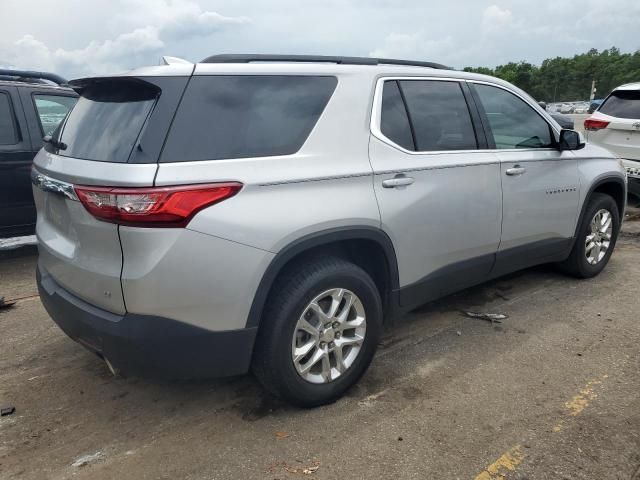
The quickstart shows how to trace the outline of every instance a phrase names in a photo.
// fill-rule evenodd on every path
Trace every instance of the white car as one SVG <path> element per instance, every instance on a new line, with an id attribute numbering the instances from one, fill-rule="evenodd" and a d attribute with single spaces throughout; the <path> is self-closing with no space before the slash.
<path id="1" fill-rule="evenodd" d="M 589 104 L 587 103 L 580 103 L 575 106 L 574 111 L 573 113 L 578 114 L 584 114 L 588 112 Z"/>
<path id="2" fill-rule="evenodd" d="M 562 114 L 568 114 L 573 113 L 574 108 L 573 105 L 569 104 L 561 104 L 559 111 Z"/>
<path id="3" fill-rule="evenodd" d="M 623 160 L 628 176 L 628 188 L 630 193 L 640 197 L 640 82 L 621 86 L 613 90 L 591 117 L 585 120 L 584 125 L 588 141 L 602 146 L 619 156 Z"/>

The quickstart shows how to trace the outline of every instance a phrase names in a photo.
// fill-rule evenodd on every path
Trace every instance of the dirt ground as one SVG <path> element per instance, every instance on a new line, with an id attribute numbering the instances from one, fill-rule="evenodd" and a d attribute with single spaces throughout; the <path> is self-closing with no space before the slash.
<path id="1" fill-rule="evenodd" d="M 546 267 L 531 269 L 449 297 L 415 311 L 388 329 L 371 368 L 358 385 L 336 404 L 312 410 L 297 410 L 266 397 L 253 377 L 191 383 L 158 383 L 139 378 L 113 378 L 102 361 L 66 337 L 47 316 L 37 296 L 34 275 L 36 253 L 30 246 L 0 258 L 0 296 L 18 300 L 14 308 L 0 312 L 0 404 L 14 404 L 16 412 L 0 418 L 0 479 L 9 479 L 354 479 L 494 479 L 640 479 L 640 210 L 636 210 L 637 220 L 628 219 L 611 262 L 599 277 L 585 282 L 567 278 Z M 500 325 L 464 317 L 459 311 L 468 309 L 509 315 Z"/>

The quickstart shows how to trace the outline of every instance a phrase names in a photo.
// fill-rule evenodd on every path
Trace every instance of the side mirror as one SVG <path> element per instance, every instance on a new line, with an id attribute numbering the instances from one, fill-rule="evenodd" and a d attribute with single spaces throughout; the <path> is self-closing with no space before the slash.
<path id="1" fill-rule="evenodd" d="M 560 133 L 559 147 L 561 151 L 570 150 L 578 150 L 584 148 L 585 142 L 582 134 L 574 130 L 563 129 Z"/>
<path id="2" fill-rule="evenodd" d="M 544 110 L 547 110 L 547 104 L 545 102 L 541 101 L 539 103 L 538 101 L 538 105 Z"/>

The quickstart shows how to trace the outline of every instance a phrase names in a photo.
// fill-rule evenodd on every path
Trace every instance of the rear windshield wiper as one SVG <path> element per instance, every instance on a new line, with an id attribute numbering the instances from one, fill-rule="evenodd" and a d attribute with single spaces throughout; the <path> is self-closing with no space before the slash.
<path id="1" fill-rule="evenodd" d="M 47 135 L 43 137 L 43 142 L 47 143 L 60 150 L 66 150 L 68 145 L 64 143 L 57 140 L 50 135 Z"/>

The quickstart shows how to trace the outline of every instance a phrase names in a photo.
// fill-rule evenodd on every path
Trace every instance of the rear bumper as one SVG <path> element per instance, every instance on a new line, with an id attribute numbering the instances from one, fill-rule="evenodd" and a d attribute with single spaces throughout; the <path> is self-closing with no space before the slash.
<path id="1" fill-rule="evenodd" d="M 249 369 L 257 328 L 220 331 L 212 331 L 163 317 L 129 314 L 117 315 L 98 308 L 76 297 L 61 287 L 45 271 L 37 270 L 37 282 L 41 300 L 50 316 L 67 335 L 90 350 L 107 359 L 116 369 L 148 377 L 165 378 L 202 378 L 238 375 L 246 373 Z"/>

